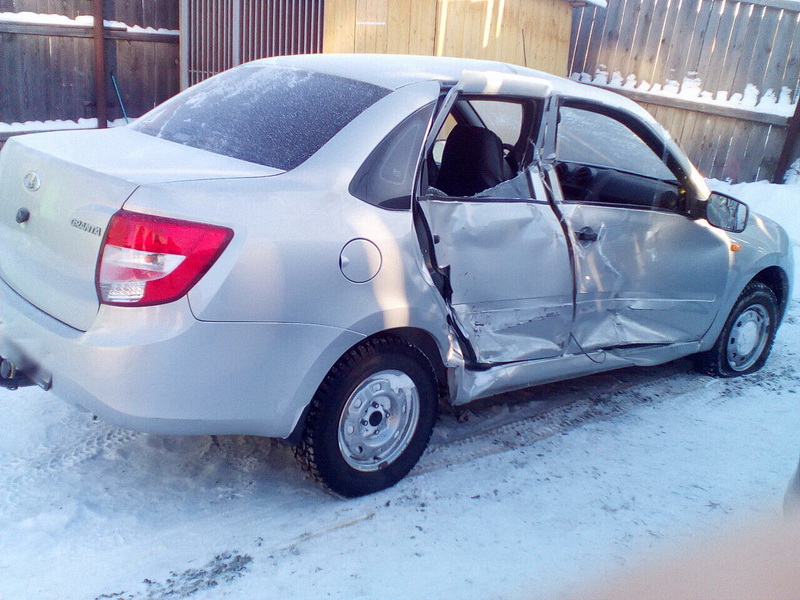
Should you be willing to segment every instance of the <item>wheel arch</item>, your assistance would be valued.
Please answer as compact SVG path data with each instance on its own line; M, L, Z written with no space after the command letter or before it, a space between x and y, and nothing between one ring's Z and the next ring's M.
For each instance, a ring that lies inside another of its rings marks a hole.
M429 332L423 329L414 327L398 327L377 332L360 340L349 347L331 364L328 372L355 348L376 339L384 337L393 337L401 340L417 348L428 360L433 368L436 378L436 383L440 399L449 396L447 368L442 357L442 353L434 336ZM311 397L308 402L290 435L282 440L289 445L295 446L301 441L311 407ZM327 372L320 381L319 386L325 379Z
M449 396L448 386L447 369L442 358L442 353L434 337L427 331L423 329L411 327L402 327L387 330L375 334L366 339L372 339L376 337L392 336L403 340L420 350L430 362L436 375L438 389L440 398Z
M788 306L790 287L788 275L781 267L773 265L762 270L753 277L750 281L757 281L767 286L775 295L778 302L778 325L781 322Z

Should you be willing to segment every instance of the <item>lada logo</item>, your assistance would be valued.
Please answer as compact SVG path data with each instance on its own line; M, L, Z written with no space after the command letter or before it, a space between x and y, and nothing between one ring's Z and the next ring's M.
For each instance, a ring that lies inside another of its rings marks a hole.
M33 192L37 191L41 185L41 181L39 175L35 172L29 172L24 176L23 181L24 186L28 191Z

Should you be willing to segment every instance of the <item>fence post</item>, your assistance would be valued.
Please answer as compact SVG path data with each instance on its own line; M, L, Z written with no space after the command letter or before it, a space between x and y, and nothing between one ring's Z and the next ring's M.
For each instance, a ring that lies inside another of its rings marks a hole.
M800 157L800 101L796 106L794 115L790 119L783 148L780 155L773 178L773 183L783 183L783 177L789 167L794 159Z
M104 0L94 0L93 5L94 20L93 25L94 57L94 73L95 95L96 110L98 123L98 128L107 128L107 94L105 60L104 23Z
M189 0L180 0L179 11L179 21L180 39L179 43L180 71L180 91L188 88L190 84L189 70L190 66L190 11Z

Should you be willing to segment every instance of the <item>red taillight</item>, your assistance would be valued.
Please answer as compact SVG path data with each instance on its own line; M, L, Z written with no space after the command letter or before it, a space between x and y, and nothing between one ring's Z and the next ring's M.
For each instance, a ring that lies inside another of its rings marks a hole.
M97 270L97 287L100 301L105 304L131 306L143 306L171 302L186 294L208 270L233 238L233 231L224 227L152 216L120 210L111 219L100 255Z

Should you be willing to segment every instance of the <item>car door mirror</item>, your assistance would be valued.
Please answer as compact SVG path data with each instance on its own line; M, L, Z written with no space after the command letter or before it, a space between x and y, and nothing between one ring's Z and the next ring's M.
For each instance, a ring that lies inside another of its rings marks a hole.
M749 211L748 206L742 202L734 198L718 192L712 192L707 201L706 206L706 219L712 225L726 231L737 233L743 231L746 225Z

